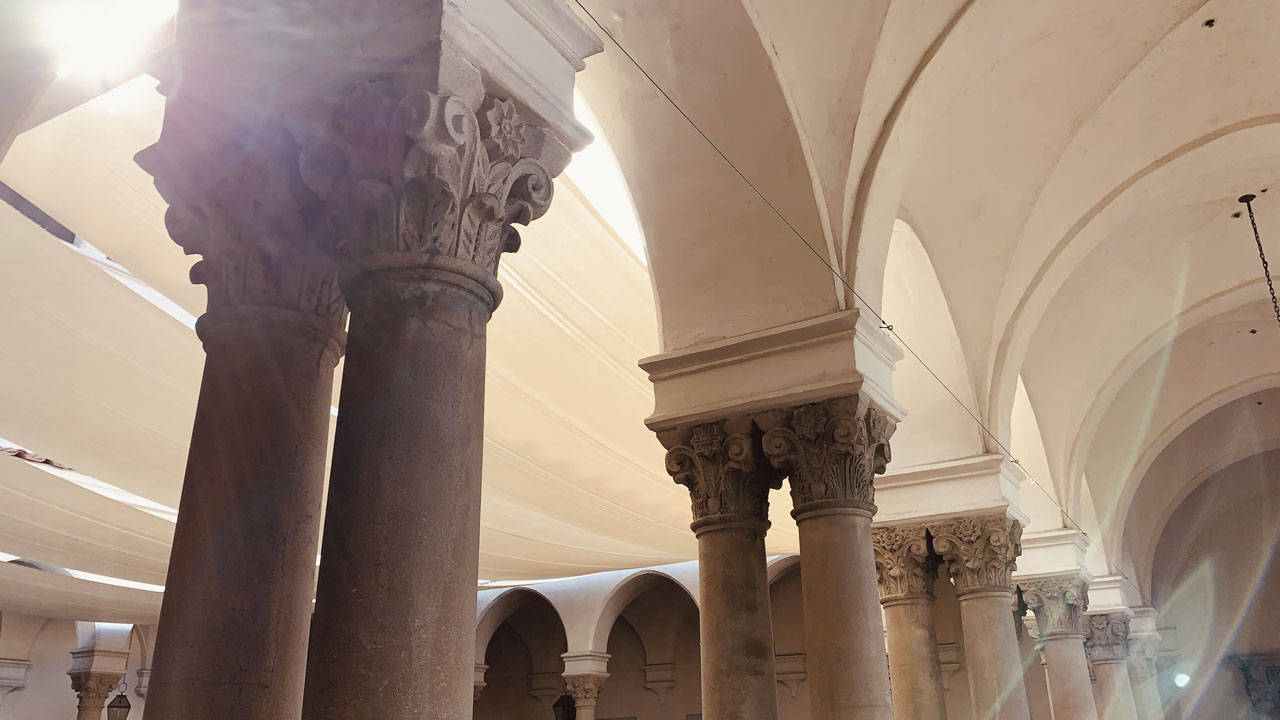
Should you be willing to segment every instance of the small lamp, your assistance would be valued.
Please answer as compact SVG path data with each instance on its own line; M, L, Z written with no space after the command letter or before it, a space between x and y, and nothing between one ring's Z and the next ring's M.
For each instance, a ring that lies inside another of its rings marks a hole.
M131 710L131 705L126 694L126 687L122 681L120 689L120 692L107 706L106 710L107 720L126 720Z

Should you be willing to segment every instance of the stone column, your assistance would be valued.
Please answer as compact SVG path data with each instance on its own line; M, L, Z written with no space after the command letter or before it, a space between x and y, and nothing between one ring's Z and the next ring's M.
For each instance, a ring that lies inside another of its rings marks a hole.
M76 720L101 720L103 716L103 711L111 693L119 684L123 675L116 673L84 672L70 672L70 676L73 690L76 694L78 699Z
M603 688L607 675L576 675L565 677L565 692L573 698L575 706L575 720L595 720L599 695Z
M889 457L888 440L894 426L883 413L852 395L763 414L760 420L765 429L762 448L774 466L789 475L803 567L802 582L806 660L812 717L816 720L887 720L892 714L881 617L871 536L871 521L875 512L873 475L884 470Z
M1087 616L1087 631L1085 646L1096 676L1097 690L1098 716L1103 720L1137 720L1138 714L1129 676L1128 665L1128 651L1129 613L1121 611Z
M738 417L676 430L660 431L659 438L667 449L666 468L675 480L690 490L694 520L691 526L698 539L699 556L702 714L705 720L777 720L774 653L764 539L768 526L768 492L781 486L781 478L761 453L759 432L749 418Z
M1164 720L1165 716L1158 685L1158 670L1157 666L1161 637L1157 632L1130 635L1129 668L1133 694L1139 720Z
M1098 720L1084 645L1083 613L1087 606L1087 585L1078 572L1064 575L1019 580L1023 601L1035 615L1041 652L1044 658L1052 712L1055 718L1071 718L1075 720Z
M941 556L943 568L954 583L960 607L965 659L975 717L997 720L1029 720L1029 707L1015 630L1011 615L1012 593L1011 574L1020 551L1021 526L1017 520L1000 514L961 518L928 524L935 552Z
M202 124L171 103L160 142L138 155L138 163L155 176L157 188L170 204L165 221L172 238L187 252L204 256L191 270L192 281L207 286L208 310L195 325L206 355L158 629L146 713L147 720L196 720L232 717L248 720L275 720L299 716L311 612L334 369L343 348L345 311L334 268L313 244L309 210L316 199L298 176L298 143L281 122L267 121L251 130L195 139L191 133Z
M886 630L894 717L921 720L946 720L945 690L942 680L934 618L934 582L937 576L938 559L929 552L924 525L879 527L873 530L875 561Z
M454 720L470 717L472 707L487 322L503 294L496 276L501 253L517 250L520 236L512 226L542 216L552 200L552 178L544 162L550 157L557 172L569 156L556 139L522 120L513 104L484 94L446 95L422 87L416 74L354 84L334 107L331 116L302 153L301 176L323 201L328 244L345 254L341 282L352 314L335 441L303 713L306 720L397 720L426 717Z

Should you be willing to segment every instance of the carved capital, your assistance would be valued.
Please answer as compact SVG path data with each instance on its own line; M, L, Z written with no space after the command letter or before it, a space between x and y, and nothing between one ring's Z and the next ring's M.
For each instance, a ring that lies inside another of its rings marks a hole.
M873 546L879 590L882 602L912 598L933 598L933 584L937 576L938 559L929 552L925 526L920 525L879 527L873 529Z
M69 673L73 690L79 699L78 708L102 710L109 695L119 684L122 678L121 674L113 673L93 672L73 672Z
M315 316L339 331L345 322L345 305L337 283L338 266L332 253L316 245L320 198L304 184L298 168L300 145L281 120L269 119L251 128L233 128L202 145L193 137L172 137L173 133L137 154L136 162L155 178L155 185L169 206L164 219L170 236L187 253L202 256L191 269L191 282L207 286L208 310L261 307L280 308Z
M1094 614L1086 616L1085 648L1090 661L1095 663L1122 662L1127 659L1129 652L1128 642L1130 616L1123 612Z
M766 429L763 438L763 449L773 466L789 475L794 508L793 515L799 520L804 513L833 507L853 507L874 513L874 475L884 472L890 457L888 441L895 427L886 415L874 407L868 407L860 412L858 396L847 396L763 414L760 421Z
M581 675L565 676L565 692L573 698L576 708L595 707L604 683L608 676L603 674L593 674L589 675Z
M1074 574L1028 579L1020 579L1018 583L1025 606L1034 613L1037 631L1036 637L1041 640L1055 637L1084 635L1083 617L1088 604L1087 584L1079 574Z
M1268 653L1233 656L1233 660L1242 675L1245 689L1255 712L1259 717L1280 720L1280 653Z
M966 517L929 524L927 528L932 536L934 550L942 559L942 566L954 583L958 596L976 592L995 590L1011 591L1011 574L1015 567L1016 559L1021 553L1021 526L1018 521L1003 514L986 516Z
M668 449L665 462L667 471L677 483L688 487L691 497L695 532L726 524L743 524L764 531L768 526L768 492L781 487L781 475L773 470L761 450L759 432L749 418L732 418L660 434L660 438Z
M514 225L527 224L547 211L553 195L552 177L540 159L555 140L537 127L524 122L511 102L487 96L477 108L462 98L402 87L391 79L355 84L335 106L328 124L307 143L301 154L301 175L307 186L323 200L324 242L355 262L357 271L427 265L470 276L494 293L500 254L517 250L521 241Z
M1154 679L1158 674L1159 651L1162 640L1158 633L1145 633L1140 635L1132 633L1129 638L1129 651L1130 671L1137 677L1141 679Z

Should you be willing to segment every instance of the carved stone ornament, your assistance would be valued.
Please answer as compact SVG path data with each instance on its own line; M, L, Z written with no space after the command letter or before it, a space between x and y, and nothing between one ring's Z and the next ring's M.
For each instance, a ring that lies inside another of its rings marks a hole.
M882 601L911 598L932 598L938 563L937 557L930 554L924 525L897 527L893 526L873 528L873 546L879 591Z
M1130 617L1121 611L1113 613L1103 613L1086 616L1086 625L1085 648L1090 661L1096 663L1116 662L1127 661L1129 653L1128 641Z
M1130 669L1133 675L1141 679L1152 679L1158 675L1158 664L1161 639L1159 633L1148 633L1141 635L1130 635L1129 642L1129 653Z
M1258 717L1274 720L1280 720L1280 653L1269 653L1233 656L1233 660L1241 672L1246 693L1249 697L1254 711Z
M1077 574L1058 576L1019 580L1018 585L1022 592L1022 598L1027 608L1034 613L1039 639L1066 636L1084 636L1083 616L1088 604L1087 583Z
M81 707L101 709L105 703L108 696L120 683L122 675L111 673L88 672L69 673L73 690L79 698Z
M576 707L595 707L607 675L575 675L565 677L565 692L574 699Z
M864 508L874 513L874 475L884 472L890 457L888 440L895 427L882 412L871 406L859 415L859 397L853 396L812 403L768 414L773 419L763 436L763 449L773 466L789 475L795 516L814 506L839 505Z
M768 527L768 492L781 487L781 475L774 471L760 449L759 434L749 418L735 418L700 425L660 436L668 449L665 463L667 471L677 483L688 488L691 496L695 530L721 521L732 522L746 521L763 529Z
M521 240L513 225L529 223L547 211L553 195L552 177L539 160L545 142L554 142L541 129L523 122L514 104L490 96L476 109L461 98L419 91L402 92L391 79L355 85L337 105L329 127L303 149L300 166L303 180L324 202L326 244L356 259L390 253L409 253L429 257L443 257L474 266L495 277L501 253L517 251Z
M191 281L207 287L209 309L261 306L291 309L314 315L340 328L345 322L345 304L338 286L336 256L315 244L320 198L305 185L299 173L299 144L281 121L266 120L254 127L228 131L206 156L189 153L179 158L170 150L180 139L154 145L138 153L136 163L155 177L155 185L169 205L164 219L170 236L187 253L203 256L191 269Z
M954 583L958 595L974 592L993 590L1011 591L1011 574L1015 568L1016 559L1021 553L1021 526L1018 521L1003 514L975 517L966 517L929 524L927 528L932 535L934 551L942 558L942 566Z

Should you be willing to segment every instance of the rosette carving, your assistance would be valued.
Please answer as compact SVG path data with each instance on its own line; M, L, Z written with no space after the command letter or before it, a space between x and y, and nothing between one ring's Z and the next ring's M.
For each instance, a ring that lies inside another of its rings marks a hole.
M1128 642L1130 618L1125 612L1090 614L1086 621L1085 650L1091 662L1118 662L1126 660L1129 653Z
M781 476L772 469L760 449L758 433L749 419L738 418L700 425L662 437L668 449L665 467L676 483L689 488L695 525L714 518L743 519L767 524L769 490L781 487Z
M871 406L859 415L857 395L808 404L773 413L762 442L764 452L774 467L789 475L795 514L816 503L837 503L865 507L874 511L874 475L884 472L890 457L889 442L894 426L882 412Z
M1039 639L1071 635L1084 636L1083 617L1088 604L1087 583L1077 574L1067 575L1019 580L1018 585L1022 592L1022 598L1027 608L1034 612Z
M191 282L207 286L209 309L249 306L279 307L314 314L340 327L344 322L346 308L337 283L337 265L332 254L314 243L320 199L302 180L298 167L300 145L281 122L270 120L254 128L225 133L212 151L203 155L188 148L182 157L173 149L181 139L154 145L137 154L137 163L155 177L155 185L169 205L165 218L170 237L188 253L203 256L191 269Z
M355 258L379 253L412 253L461 259L495 276L501 253L517 251L521 240L513 225L527 224L547 211L553 195L552 177L538 159L549 140L541 129L523 122L512 103L489 96L477 110L460 98L425 92L401 93L391 80L359 84L334 109L329 127L304 149L300 170L307 185L325 201L328 244Z
M891 526L873 528L873 546L879 591L882 600L914 597L931 598L939 560L929 552L928 541L924 525L898 527Z
M1021 526L1016 519L999 514L979 517L966 517L931 524L927 527L933 539L934 550L942 559L942 566L954 582L958 594L984 590L1011 590L1011 574L1015 568L1016 559L1021 553Z

